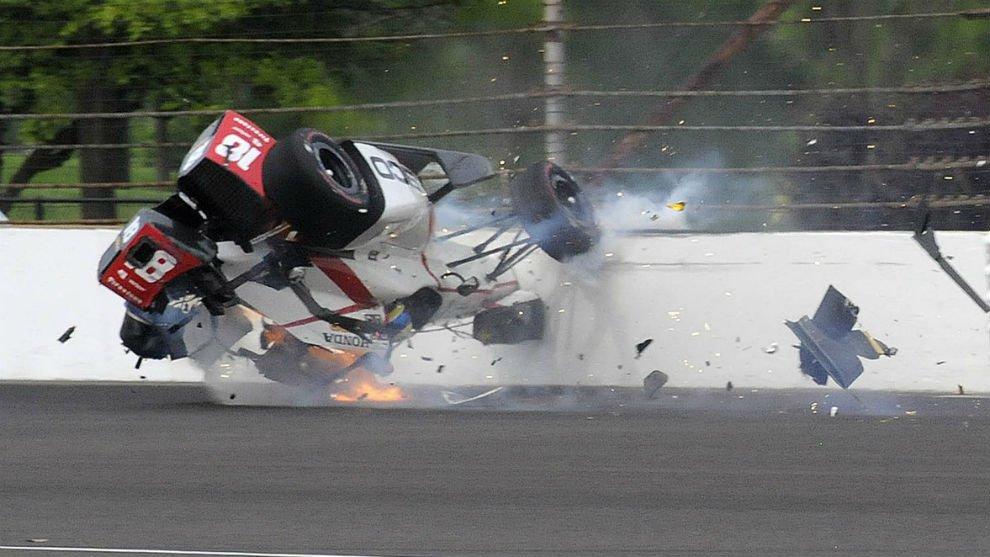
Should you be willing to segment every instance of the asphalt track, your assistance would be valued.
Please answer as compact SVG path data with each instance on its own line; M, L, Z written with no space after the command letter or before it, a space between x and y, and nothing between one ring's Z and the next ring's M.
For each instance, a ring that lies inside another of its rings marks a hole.
M418 409L222 407L205 402L210 398L197 388L0 386L0 546L111 548L361 555L990 555L990 405L979 399L888 395L855 410L845 398L837 416L811 412L808 393L689 393L634 404L599 402L540 410L531 400L526 412L491 407L462 411ZM0 549L0 557L89 554Z

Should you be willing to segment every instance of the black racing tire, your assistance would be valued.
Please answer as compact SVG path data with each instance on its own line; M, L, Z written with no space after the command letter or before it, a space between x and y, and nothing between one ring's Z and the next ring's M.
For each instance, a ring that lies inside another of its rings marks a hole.
M549 256L558 261L565 261L576 255L585 253L597 243L600 235L591 204L574 179L560 167L546 160L532 165L510 182L510 188L515 211L526 231Z
M334 249L343 248L371 227L380 217L384 207L384 201L379 185L370 172L363 172L357 161L363 162L358 153L349 154L347 150L323 133L313 129L304 128L277 142L266 157L263 168L263 181L266 195L276 204L279 212L308 243Z

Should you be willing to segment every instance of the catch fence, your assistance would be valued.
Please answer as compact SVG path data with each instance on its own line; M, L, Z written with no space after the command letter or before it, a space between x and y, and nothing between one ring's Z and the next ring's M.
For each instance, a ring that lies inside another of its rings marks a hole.
M532 160L532 151L546 149L553 158L566 158L571 172L587 180L599 198L628 190L649 197L654 190L675 196L686 180L705 181L706 193L688 207L699 214L753 214L728 228L758 228L782 213L816 214L817 218L797 217L782 228L856 228L865 211L873 211L870 226L880 222L894 228L907 228L914 216L892 217L925 208L942 211L951 228L990 229L990 163L990 79L897 86L724 89L697 86L697 80L680 89L617 89L581 88L554 81L520 91L447 98L342 104L325 106L229 107L247 116L308 118L344 114L414 116L426 125L327 131L337 135L383 141L408 141L455 149L463 139L475 145L501 137L500 150L485 153L498 163L498 174L508 178L522 166L517 159ZM0 125L7 128L0 155L22 165L33 160L66 162L86 151L108 151L150 166L150 179L119 181L46 180L43 172L23 183L0 181L0 207L14 223L115 224L126 220L138 207L159 202L174 188L174 164L195 137L181 121L200 122L220 114L216 108L39 113L0 113ZM27 55L41 51L95 51L126 58L134 48L181 44L276 45L400 44L529 36L546 39L548 45L581 34L615 31L727 28L741 31L779 27L952 20L974 21L990 29L988 8L937 12L759 20L663 21L629 24L576 24L553 20L534 26L482 31L346 37L195 37L67 44L0 45L0 51ZM56 134L47 142L22 140L27 125L75 126L84 121L124 121L130 130L143 121L154 140L109 142L64 141ZM753 118L710 122L681 118L678 111L688 102L781 103L772 121L797 112L789 107L797 102L818 103L818 113L800 115L799 122L757 121ZM697 160L667 160L668 146L682 144L702 153L705 144L716 144L728 137L751 151L762 143L798 145L791 157L762 153L748 159L753 164L696 164ZM433 114L448 123L450 111L465 110L486 114L551 111L550 101L580 103L564 119L505 123L493 118L472 127L430 126ZM659 157L626 157L621 166L599 155L631 143L646 143ZM853 111L830 113L820 107L846 106L868 97L888 111L879 118ZM63 207L110 206L109 214L84 217ZM658 102L654 115L640 111L632 123L625 107ZM599 105L616 102L606 114L591 112L592 120L577 121ZM771 193L753 195L738 190L759 187ZM563 145L563 151L552 153L551 142ZM186 134L173 137L175 128ZM702 219L701 228L713 221Z

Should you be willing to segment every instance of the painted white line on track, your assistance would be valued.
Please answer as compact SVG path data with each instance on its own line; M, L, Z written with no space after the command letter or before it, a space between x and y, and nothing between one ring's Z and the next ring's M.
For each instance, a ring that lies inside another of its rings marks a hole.
M279 553L250 552L236 551L173 550L155 549L70 547L44 546L20 546L0 545L0 551L26 551L49 552L98 553L160 555L184 555L222 557L383 557L379 556L344 554Z

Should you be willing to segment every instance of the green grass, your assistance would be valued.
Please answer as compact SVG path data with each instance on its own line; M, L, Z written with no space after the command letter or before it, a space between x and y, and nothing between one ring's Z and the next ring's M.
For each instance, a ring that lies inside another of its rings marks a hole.
M38 174L32 179L32 183L79 183L79 155L74 155L61 166ZM44 219L52 222L71 220L78 220L82 218L81 204L46 204L44 208ZM24 189L21 194L22 198L73 199L81 197L81 190L77 188L64 188L46 189ZM164 199L171 190L154 188L131 188L116 190L116 199ZM131 182L147 182L156 181L155 170L152 166L140 163L132 159L131 174ZM6 154L3 160L3 171L0 177L0 184L5 184L21 165L26 155L14 154ZM19 203L13 205L7 216L12 220L36 220L34 204ZM117 205L117 218L128 219L140 208L140 204Z

